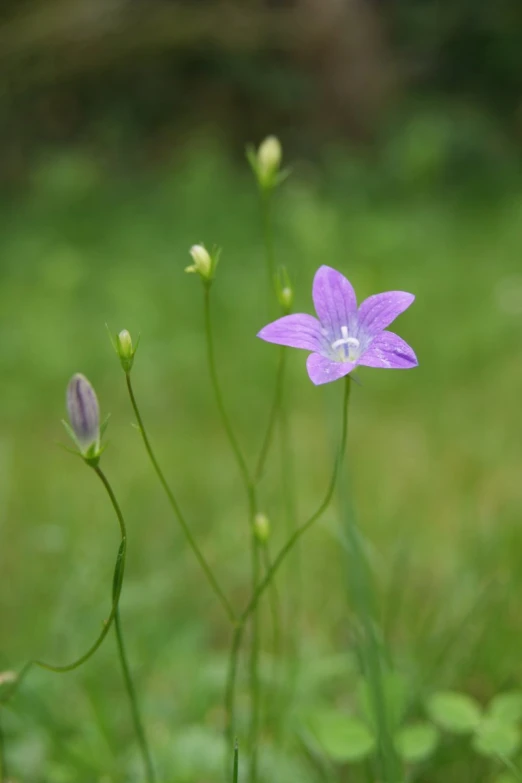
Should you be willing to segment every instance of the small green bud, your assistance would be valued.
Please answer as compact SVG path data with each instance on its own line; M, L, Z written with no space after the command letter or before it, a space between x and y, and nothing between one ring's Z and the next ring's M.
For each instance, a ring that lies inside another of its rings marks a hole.
M0 673L0 703L8 700L18 679L17 674L13 671L5 671Z
M262 191L268 192L280 184L289 174L288 170L281 171L282 157L283 153L281 144L278 138L271 134L261 143L257 149L252 145L248 145L246 151L247 159L256 177L259 186Z
M124 329L117 334L114 343L115 350L119 357L123 370L128 374L132 368L134 358L139 342L139 337L135 347L133 345L131 336L128 330Z
M191 273L198 273L203 280L211 280L213 273L213 264L211 256L203 245L198 244L191 247L189 251L194 263L186 268L185 271Z
M277 137L270 135L259 146L257 154L259 176L265 185L271 184L280 167L282 159L282 149L281 144Z
M284 313L289 314L292 308L294 294L286 267L282 266L278 268L275 283L278 301Z
M260 543L266 543L270 536L270 523L268 517L262 513L257 513L254 519L254 532L256 537Z

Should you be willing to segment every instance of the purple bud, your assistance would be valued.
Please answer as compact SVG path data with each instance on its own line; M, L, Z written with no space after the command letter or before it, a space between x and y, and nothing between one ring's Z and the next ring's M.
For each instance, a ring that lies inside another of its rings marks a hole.
M100 435L99 428L99 407L97 398L93 387L84 375L77 373L71 378L67 390L67 407L70 423L77 440L78 444L82 451L86 451L91 446L98 443Z

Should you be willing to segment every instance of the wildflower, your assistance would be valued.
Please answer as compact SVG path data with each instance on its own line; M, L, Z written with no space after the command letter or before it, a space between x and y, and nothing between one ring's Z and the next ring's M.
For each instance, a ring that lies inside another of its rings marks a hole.
M315 308L318 318L305 314L287 315L264 327L257 336L268 342L311 351L307 361L308 374L313 383L317 385L333 381L346 375L359 365L381 368L406 369L417 366L417 359L411 347L395 333L386 330L393 320L412 304L415 295L399 291L392 291L371 296L357 306L356 295L350 282L339 272L328 266L321 266L315 274L312 293Z
M105 428L105 422L100 429L99 407L97 397L93 387L84 375L77 373L71 379L67 388L67 407L70 426L64 422L66 428L77 446L82 457L90 464L97 465L102 450L100 446L101 430Z

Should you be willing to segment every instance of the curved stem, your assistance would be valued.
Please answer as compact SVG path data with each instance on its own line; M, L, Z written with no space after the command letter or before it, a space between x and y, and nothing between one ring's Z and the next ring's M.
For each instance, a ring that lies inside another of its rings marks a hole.
M253 491L253 487L246 462L231 424L225 407L217 373L215 358L211 321L210 306L210 285L205 285L204 305L205 325L205 332L207 348L207 356L212 385L222 422L242 476L245 487L249 496L249 500Z
M129 666L124 646L119 609L118 608L115 618L115 628L119 658L121 665L126 688L130 703L133 722L141 752L145 769L146 777L148 783L154 783L155 779L155 775L150 752L142 722L138 705L136 693Z
M6 759L5 742L5 737L2 725L0 721L0 783L7 783L8 777L8 772Z
M348 406L350 390L350 379L348 374L345 379L345 389L343 397L343 405L341 435L339 450L334 465L333 474L324 499L312 516L296 530L279 552L267 573L258 586L248 605L241 615L239 622L244 623L255 609L263 593L269 585L275 574L287 555L293 548L299 539L326 510L333 496L341 466L343 461L347 438Z
M256 484L261 478L269 451L272 441L275 427L281 407L285 373L286 361L286 351L284 347L281 347L276 379L275 389L273 401L269 416L268 425L260 452L254 477Z
M8 698L14 693L30 670L34 666L56 673L67 673L79 667L94 655L103 642L109 631L117 612L122 586L125 567L127 542L125 524L121 510L111 487L105 475L97 465L93 469L102 482L108 494L117 516L120 527L121 537L114 572L114 581L115 587L111 609L109 616L104 623L102 630L95 641L84 654L70 664L60 666L51 664L41 660L30 660L22 668L9 693Z
M132 407L135 415L145 448L154 469L189 544L212 588L222 605L230 621L235 622L235 613L228 599L213 573L198 545L175 497L161 469L153 451L136 400L131 380L130 373L126 373L126 383Z

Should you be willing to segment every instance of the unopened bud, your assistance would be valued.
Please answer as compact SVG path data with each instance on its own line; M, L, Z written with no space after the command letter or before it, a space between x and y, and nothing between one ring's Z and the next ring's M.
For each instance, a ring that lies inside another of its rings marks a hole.
M132 367L137 347L139 340L139 336L135 347L133 345L131 336L128 330L124 329L117 334L115 340L113 343L120 360L123 370L127 373L129 373Z
M263 184L267 186L273 185L274 176L278 171L281 164L282 156L282 148L278 138L272 135L266 138L261 144L258 149L257 155L259 176Z
M99 404L94 389L88 380L84 375L77 373L71 378L67 390L67 409L71 426L79 446L84 452L99 441Z
M286 267L282 266L278 268L276 278L275 284L278 301L284 313L287 314L291 312L293 301L293 290Z
M213 272L213 262L211 256L203 245L193 245L189 251L194 263L185 269L186 272L197 273L205 280L210 280Z
M263 543L267 542L270 536L270 523L268 517L262 513L257 513L254 519L254 532L259 542Z
M0 702L4 701L8 699L18 679L17 674L13 671L5 671L0 673Z

